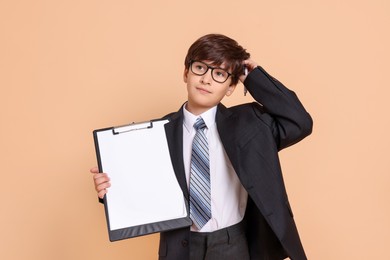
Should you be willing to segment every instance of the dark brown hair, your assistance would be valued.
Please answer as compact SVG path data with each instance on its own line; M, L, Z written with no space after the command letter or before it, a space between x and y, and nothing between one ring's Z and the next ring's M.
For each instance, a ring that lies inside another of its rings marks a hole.
M190 62L194 60L201 61L209 61L214 66L220 66L223 62L227 71L231 70L232 76L232 80L231 84L235 86L238 82L239 78L243 73L244 70L243 61L249 58L250 54L241 46L234 40L224 35L218 34L210 34L203 36L194 42L190 47L188 51L187 55L185 59L185 67L188 71L190 64Z

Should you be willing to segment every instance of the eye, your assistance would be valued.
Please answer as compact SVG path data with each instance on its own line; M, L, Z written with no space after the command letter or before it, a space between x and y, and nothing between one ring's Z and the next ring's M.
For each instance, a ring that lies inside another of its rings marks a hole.
M194 73L201 75L205 74L207 70L208 69L206 65L200 62L194 62L192 65L192 69Z
M222 79L226 78L228 74L227 73L226 71L222 70L214 70L214 76L215 76Z
M195 68L200 71L204 70L205 69L204 66L200 65L196 65Z

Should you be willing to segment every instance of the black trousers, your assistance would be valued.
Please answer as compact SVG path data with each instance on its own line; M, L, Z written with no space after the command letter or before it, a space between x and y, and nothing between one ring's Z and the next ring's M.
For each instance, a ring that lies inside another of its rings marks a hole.
M219 230L212 232L191 232L190 237L190 260L248 260L250 259L246 236L244 223L241 223Z

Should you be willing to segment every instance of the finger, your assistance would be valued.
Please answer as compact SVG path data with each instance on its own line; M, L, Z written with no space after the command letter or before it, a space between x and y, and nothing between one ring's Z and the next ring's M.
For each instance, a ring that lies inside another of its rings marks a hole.
M249 59L244 61L244 65L247 67L249 72L250 72L258 66L257 63L252 60Z
M96 186L97 186L103 183L111 181L110 180L110 178L106 176L102 175L104 176L98 178L94 178L95 187Z
M96 191L99 193L104 190L107 190L110 186L111 188L111 184L109 182L106 182L102 183L98 185L95 186Z
M98 197L101 199L103 199L105 194L107 193L107 190L103 190L99 192L98 193Z
M104 178L108 178L108 175L105 173L97 173L93 175L93 179Z
M94 174L99 173L99 171L98 167L94 167L90 169L90 172Z

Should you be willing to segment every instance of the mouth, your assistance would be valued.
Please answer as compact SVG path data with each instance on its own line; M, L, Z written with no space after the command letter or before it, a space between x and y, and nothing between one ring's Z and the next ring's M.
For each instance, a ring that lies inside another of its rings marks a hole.
M196 87L197 90L202 93L212 93L208 90L200 87Z

